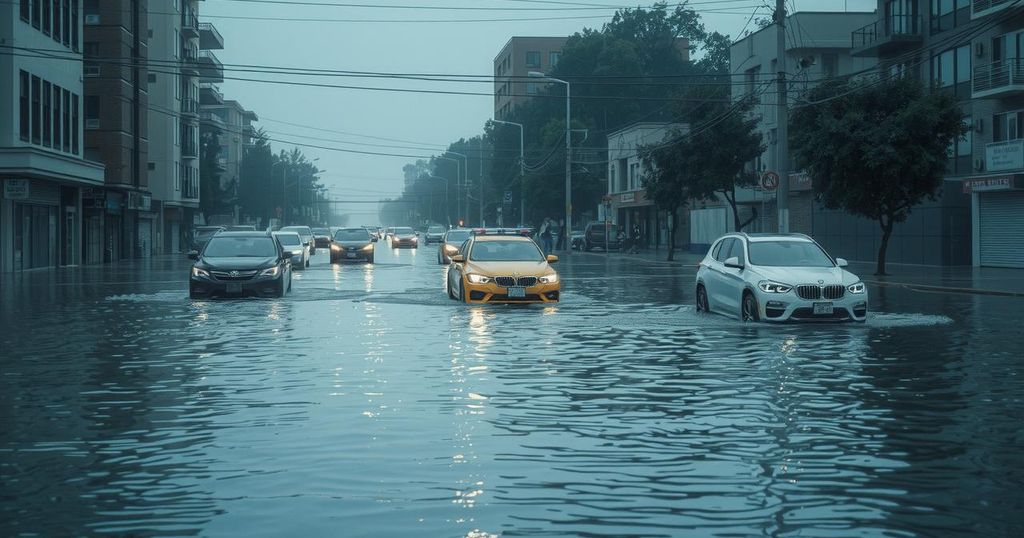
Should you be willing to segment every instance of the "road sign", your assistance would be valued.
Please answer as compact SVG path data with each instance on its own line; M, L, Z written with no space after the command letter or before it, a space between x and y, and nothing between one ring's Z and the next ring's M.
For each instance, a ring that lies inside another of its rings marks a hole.
M764 189L769 191L773 191L777 189L779 184L779 176L776 172L768 171L763 174L760 179L760 186Z

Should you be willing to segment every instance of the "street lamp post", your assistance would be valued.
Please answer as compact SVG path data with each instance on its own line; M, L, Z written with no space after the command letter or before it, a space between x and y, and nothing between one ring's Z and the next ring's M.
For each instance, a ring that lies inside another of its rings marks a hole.
M282 205L281 226L285 226L287 211L286 187L287 183L287 166L283 166L282 189ZM283 160L278 160L277 162L273 162L271 168L272 175L274 167L280 164L285 164Z
M520 189L520 203L519 224L525 224L524 211L525 211L524 180L525 173L524 152L524 128L523 124L514 122L498 120L490 120L494 123L518 126L520 136L520 153L519 157L520 171L519 179Z
M458 187L461 172L460 161L454 158L441 155L437 157L455 162L457 167L456 182ZM445 210L448 223L450 226L450 210L448 200L448 180L446 180ZM457 214L459 211L459 204L458 189L456 198L457 204ZM458 215L456 219L458 221Z
M439 179L444 181L445 185L445 205L446 223L450 229L451 224L449 211L448 198L448 188L449 180L443 177L431 175L425 176L431 179ZM431 211L432 213L432 206Z
M535 71L529 71L528 76L535 78L540 78L552 82L564 84L566 88L566 131L565 135L566 141L565 188L566 192L565 201L565 222L561 232L565 234L565 238L566 246L569 246L570 236L569 232L572 228L572 196L571 198L572 176L571 115L570 82L553 78L548 76L543 73ZM567 247L566 254L570 254L573 250Z
M469 210L468 181L468 158L466 155L453 151L446 151L446 152L462 158L465 162L465 174L461 175L462 182L457 177L457 192L456 196L457 200L457 220L462 220L461 214L462 206L461 208L460 189L463 183L467 184L466 194L467 198L465 208L468 216Z

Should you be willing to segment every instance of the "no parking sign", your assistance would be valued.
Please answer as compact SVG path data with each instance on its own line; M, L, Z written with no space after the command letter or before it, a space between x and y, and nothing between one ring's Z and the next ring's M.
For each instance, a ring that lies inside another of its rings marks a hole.
M765 190L769 191L773 191L777 189L779 184L779 175L772 171L768 171L763 174L760 179L760 186Z

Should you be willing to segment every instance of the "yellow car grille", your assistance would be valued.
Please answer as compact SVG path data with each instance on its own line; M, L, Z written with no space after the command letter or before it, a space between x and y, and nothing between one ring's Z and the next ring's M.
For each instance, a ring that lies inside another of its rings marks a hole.
M536 285L537 281L537 277L530 276L526 277L500 276L494 278L494 282L499 286L504 287L530 287Z

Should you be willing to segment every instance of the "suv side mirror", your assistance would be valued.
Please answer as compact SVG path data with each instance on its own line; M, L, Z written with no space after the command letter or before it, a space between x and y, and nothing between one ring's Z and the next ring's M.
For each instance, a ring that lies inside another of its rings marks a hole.
M190 260L198 260L199 256L199 252L196 250L190 250L187 255Z
M743 269L744 267L739 261L738 257L730 257L724 261L724 266L728 268Z
M841 258L836 258L836 265L839 267L847 267L849 262L845 259Z
M464 263L465 261L465 256L461 254L457 254L451 257L451 262L456 263Z

